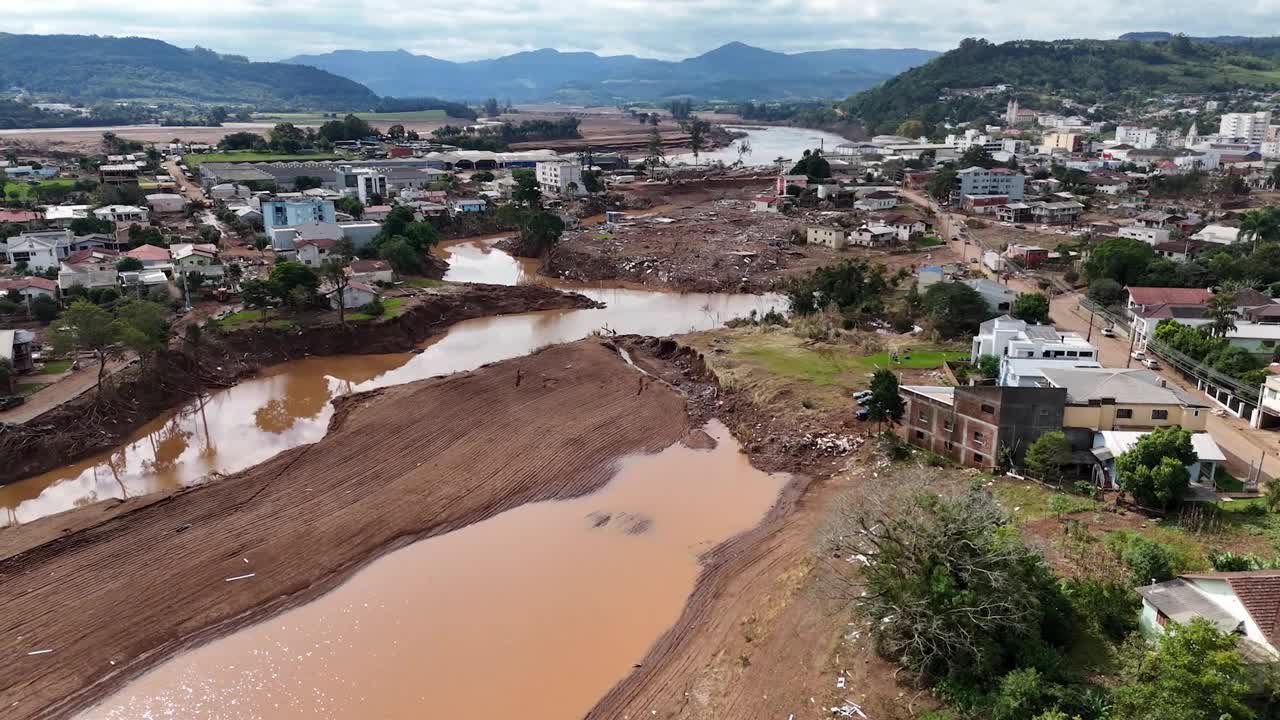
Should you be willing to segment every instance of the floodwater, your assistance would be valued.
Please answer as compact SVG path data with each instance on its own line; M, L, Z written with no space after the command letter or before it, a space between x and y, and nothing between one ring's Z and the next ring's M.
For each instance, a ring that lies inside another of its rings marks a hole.
M577 340L598 331L661 335L713 328L753 310L785 309L780 296L689 294L572 285L534 277L532 267L491 246L497 239L456 243L441 249L453 265L446 279L509 285L538 281L578 291L608 305L605 309L554 311L471 320L452 326L446 334L426 342L420 354L314 357L284 363L232 388L219 390L148 423L117 448L0 489L0 526L24 522L95 502L181 487L250 467L282 451L322 439L333 411L330 400L340 395L472 369L491 362L518 357L545 346Z
M416 543L376 561L332 592L315 601L166 662L80 717L84 720L151 718L229 719L350 718L513 718L557 720L580 717L642 658L657 637L676 621L700 573L699 555L760 521L788 478L755 471L724 426L715 421L706 429L719 442L714 450L694 450L678 444L656 454L623 458L613 479L598 492L578 499L529 504L457 531Z
M849 141L843 137L824 131L802 128L775 126L754 128L726 126L728 130L739 130L746 133L752 152L740 158L746 166L762 166L775 165L775 160L780 157L793 163L801 158L805 150L824 149L828 153L832 153L835 147ZM735 140L731 145L719 149L700 153L698 160L699 164L721 161L728 166L740 160L737 149L739 141ZM692 153L669 156L668 161L693 164L694 160Z

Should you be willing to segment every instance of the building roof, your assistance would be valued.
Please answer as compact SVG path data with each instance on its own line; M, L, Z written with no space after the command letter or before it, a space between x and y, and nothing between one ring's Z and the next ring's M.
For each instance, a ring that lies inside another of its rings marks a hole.
M1271 297L1253 288L1245 288L1234 292L1234 302L1237 307L1247 307L1251 308L1271 305L1275 303Z
M392 206L388 205L375 205L364 208L364 213L388 213L392 210Z
M321 249L328 249L334 247L338 241L331 238L323 238L307 239L299 238L294 241L295 248L300 249L305 246L314 246Z
M173 259L180 260L193 255L198 255L216 259L218 255L218 249L216 245L204 243L178 243L171 246L170 251Z
M1257 571L1200 573L1183 575L1178 579L1199 580L1224 580L1272 646L1280 643L1280 570L1261 570Z
M1147 287L1127 287L1131 300L1137 305L1159 305L1163 304L1184 305L1205 305L1212 297L1213 293L1207 289L1199 288L1169 288Z
M1170 619L1183 624L1197 618L1202 618L1212 623L1220 630L1226 632L1233 632L1239 628L1241 620L1221 606L1214 602L1189 581L1180 577L1169 581L1137 588L1137 592L1149 603Z
M1045 369L1042 376L1053 386L1067 389L1069 403L1080 404L1107 399L1120 404L1162 404L1195 407L1207 407L1205 403L1180 390L1175 386L1168 385L1159 375L1147 369L1123 369L1105 368L1097 369L1076 368L1072 369Z
M901 386L900 390L914 393L925 397L942 404L953 405L955 388L950 386Z
M298 240L307 241L327 239L334 240L342 239L344 235L342 227L335 223L328 223L310 222L298 226L294 228Z
M41 214L33 211L19 210L0 210L0 223L26 223L42 218Z
M1172 318L1185 320L1190 319L1203 319L1208 311L1206 307L1201 305L1186 305L1160 304L1162 305L1145 306L1145 309L1135 312L1137 316L1147 319L1159 319Z
M171 257L169 249L148 244L145 244L124 253L125 255L143 261L168 261Z
M1192 236L1194 239L1221 244L1231 244L1237 241L1241 228L1218 224L1211 224L1206 226Z
M1132 431L1100 431L1095 433L1095 448L1104 448L1109 451L1112 457L1116 457L1132 449L1142 437L1150 432ZM1207 432L1191 433L1191 440L1193 448L1198 458L1204 461L1222 463L1226 462L1226 457L1222 450Z
M118 252L102 248L91 248L75 252L67 256L62 262L67 265L74 265L91 262L95 262L112 259L118 256Z
M21 290L31 288L41 289L51 292L57 291L57 283L53 280L41 277L27 276L22 277L0 280L0 291Z
M985 278L972 278L963 280L961 282L973 289L981 293L997 294L1012 298L1018 294L1014 290Z
M1175 219L1180 219L1184 216L1158 211L1148 211L1138 215L1135 219L1139 221L1156 222L1163 223Z
M1156 244L1152 248L1158 252L1195 254L1203 250L1206 245L1205 241L1190 239L1175 241L1169 241Z

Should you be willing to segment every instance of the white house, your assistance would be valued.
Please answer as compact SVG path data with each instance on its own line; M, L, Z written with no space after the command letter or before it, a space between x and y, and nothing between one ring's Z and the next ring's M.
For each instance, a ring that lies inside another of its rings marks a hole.
M145 196L145 199L151 211L160 214L173 214L182 213L186 207L186 202L182 195L171 193L153 193Z
M24 233L8 239L5 248L7 263L11 265L24 262L32 269L41 271L57 267L61 259L69 254L67 237L71 235L70 231Z
M117 223L128 222L147 222L149 214L147 209L134 206L122 205L111 205L98 208L93 211L94 216L100 220L106 220Z
M897 194L891 191L878 190L867 194L854 203L855 209L871 212L892 209L898 204L899 200Z
M209 195L212 199L224 201L235 199L247 199L252 196L252 192L247 186L230 183L223 183L214 186L209 190Z
M850 244L866 247L879 247L892 244L897 238L897 231L890 227L882 225L864 225L848 234L848 240Z
M359 308L372 302L380 296L377 289L362 282L352 281L345 287L342 298L342 305L347 309ZM329 299L331 307L337 310L339 301L336 288L331 288L323 292Z
M449 201L449 210L454 214L471 213L477 213L484 212L487 206L486 200L478 198L458 198Z
M581 194L584 190L581 164L571 161L551 161L547 162L537 162L535 166L535 174L540 188L543 192L561 195L572 195Z
M1044 384L1042 370L1049 368L1100 367L1098 350L1077 333L1058 331L1055 326L1030 324L1006 315L981 323L978 335L971 342L971 361L976 362L983 354L1001 358L1000 385L1032 387Z
M182 275L192 272L197 272L202 275L220 278L225 273L216 245L208 244L178 243L170 247L175 272Z
M1130 225L1118 228L1117 235L1121 237L1138 240L1153 246L1168 242L1170 238L1170 230L1165 228L1149 227L1141 225Z
M64 228L74 220L87 218L92 208L90 205L51 205L44 208L46 221L55 227Z
M1143 603L1139 624L1140 631L1151 639L1164 633L1167 622L1187 623L1196 618L1208 620L1220 630L1238 636L1237 648L1247 663L1269 663L1280 659L1280 625L1276 621L1280 608L1280 569L1236 572L1210 572L1181 575L1169 581L1144 586L1137 589Z
M294 241L294 246L297 252L297 260L303 264L315 268L320 267L325 261L338 256L336 249L337 241L330 239L302 239Z
M752 199L751 212L781 213L782 201L779 197L771 196L758 196Z

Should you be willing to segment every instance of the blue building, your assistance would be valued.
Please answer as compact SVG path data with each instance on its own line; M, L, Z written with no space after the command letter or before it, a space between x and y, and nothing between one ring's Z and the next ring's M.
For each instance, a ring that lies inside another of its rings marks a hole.
M275 242L276 230L291 228L310 223L337 223L334 201L315 198L297 197L262 201L261 208L265 232Z

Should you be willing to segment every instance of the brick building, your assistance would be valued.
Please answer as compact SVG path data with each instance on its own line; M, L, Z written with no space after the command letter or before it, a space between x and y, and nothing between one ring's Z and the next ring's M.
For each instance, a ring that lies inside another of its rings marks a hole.
M907 442L973 467L993 468L999 465L1006 448L1016 460L1021 458L1029 445L1044 433L1062 429L1067 393L1061 388L974 386L970 387L902 386L900 390L905 406L900 432Z

